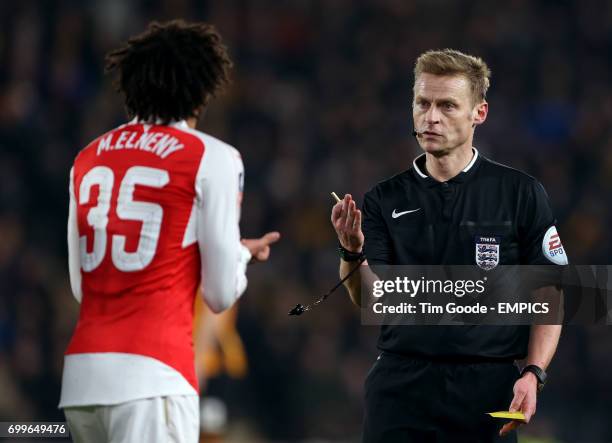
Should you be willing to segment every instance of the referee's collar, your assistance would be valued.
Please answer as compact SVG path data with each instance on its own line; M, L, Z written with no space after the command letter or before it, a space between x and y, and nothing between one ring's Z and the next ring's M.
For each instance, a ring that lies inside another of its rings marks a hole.
M430 186L433 186L440 183L427 174L426 165L426 154L424 153L413 160L413 168L415 176L421 180L418 180ZM476 170L481 158L478 151L475 147L472 147L473 153L473 157L463 170L458 174L447 181L452 182L461 183L467 180Z

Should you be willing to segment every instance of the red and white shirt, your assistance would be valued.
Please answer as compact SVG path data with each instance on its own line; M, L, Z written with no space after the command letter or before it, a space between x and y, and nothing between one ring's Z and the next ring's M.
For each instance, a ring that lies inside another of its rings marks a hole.
M252 255L240 242L239 220L244 169L240 155L236 149L206 134L189 128L184 121L166 126L145 124L134 120L99 137L78 154L70 175L70 203L68 223L68 243L70 282L75 297L81 304L79 320L66 352L60 406L108 405L157 396L199 394L195 373L192 328L195 296L200 282L206 302L215 313L227 309L239 298L247 286L246 267Z

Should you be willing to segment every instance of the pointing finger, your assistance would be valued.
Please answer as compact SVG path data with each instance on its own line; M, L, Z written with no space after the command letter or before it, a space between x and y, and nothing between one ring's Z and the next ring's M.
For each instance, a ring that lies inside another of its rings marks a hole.
M262 238L263 243L267 246L268 245L275 243L279 240L281 236L279 232L275 231L273 231L265 234Z

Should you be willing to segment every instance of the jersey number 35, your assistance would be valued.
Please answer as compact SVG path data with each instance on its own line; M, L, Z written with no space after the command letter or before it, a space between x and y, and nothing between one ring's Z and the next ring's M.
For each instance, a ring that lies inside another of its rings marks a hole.
M125 252L126 236L117 234L112 236L111 249L112 262L117 269L126 272L140 271L150 264L155 254L163 216L163 209L161 205L150 202L133 201L133 196L136 184L156 188L163 188L170 180L168 172L164 170L141 166L133 166L127 170L120 186L116 204L116 215L121 220L142 222L137 248L135 252ZM111 199L115 178L112 169L105 166L96 166L86 173L81 182L79 190L79 204L83 205L88 203L90 199L90 192L93 186L99 186L99 192L96 206L91 208L87 215L87 223L94 229L93 248L92 252L87 252L87 239L84 235L80 237L80 250L81 266L84 272L90 272L96 269L101 263L106 253L107 245L107 227L109 219L108 215L111 207Z

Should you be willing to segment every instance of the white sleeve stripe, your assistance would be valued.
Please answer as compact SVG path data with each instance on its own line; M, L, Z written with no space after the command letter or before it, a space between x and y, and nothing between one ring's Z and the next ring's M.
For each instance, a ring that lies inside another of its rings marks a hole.
M67 231L68 251L68 259L70 283L73 294L76 300L80 303L82 299L82 281L80 259L79 238L77 218L77 207L74 189L74 166L70 172L70 176L69 193L70 197L68 221Z
M195 198L194 201L188 222L186 228L184 236L182 243L182 249L192 245L197 242L196 228L197 208L197 204Z

